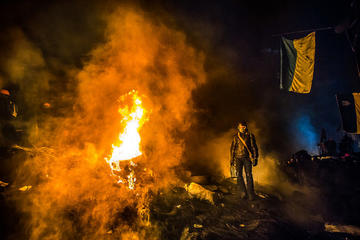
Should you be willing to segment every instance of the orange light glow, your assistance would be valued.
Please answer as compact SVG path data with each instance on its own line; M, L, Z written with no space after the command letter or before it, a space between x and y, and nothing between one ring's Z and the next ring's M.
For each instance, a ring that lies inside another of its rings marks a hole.
M133 169L136 165L132 160L129 167L130 173L126 179L121 178L117 173L121 171L120 163L121 161L130 160L142 155L140 148L141 136L140 138L139 130L146 121L148 120L145 116L145 110L142 106L142 101L136 90L132 90L127 94L121 97L120 100L121 102L125 101L128 97L132 97L132 106L129 108L128 104L123 108L119 108L118 112L120 113L122 117L121 124L125 126L124 131L118 135L119 143L118 145L112 145L112 153L110 158L105 158L111 169L112 175L118 177L118 183L123 183L127 180L129 189L134 189L135 181L136 181L135 174Z
M0 89L0 92L1 94L10 96L10 92L8 90L4 89Z
M50 108L51 106L51 104L47 102L46 102L43 104L44 108Z

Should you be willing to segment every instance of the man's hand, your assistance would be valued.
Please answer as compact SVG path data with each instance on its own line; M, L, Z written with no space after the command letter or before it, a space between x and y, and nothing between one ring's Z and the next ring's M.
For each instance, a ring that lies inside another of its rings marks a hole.
M253 165L254 167L257 166L258 162L258 159L256 157L253 161Z

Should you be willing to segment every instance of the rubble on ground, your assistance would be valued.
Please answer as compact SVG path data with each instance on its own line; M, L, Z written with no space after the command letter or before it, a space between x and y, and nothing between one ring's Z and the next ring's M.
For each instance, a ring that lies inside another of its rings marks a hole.
M192 198L197 198L201 200L205 200L211 203L211 204L215 204L215 202L216 200L221 198L223 196L219 193L213 192L218 189L213 187L210 188L214 190L212 191L207 189L199 184L193 182L189 184L186 184L185 186L185 190L190 194L188 195Z
M185 240L196 239L297 239L307 239L311 240L324 239L340 239L332 233L324 232L324 224L316 211L312 212L305 208L308 206L298 206L296 201L280 199L274 195L265 192L265 189L258 190L256 200L252 201L240 199L240 192L238 192L235 184L229 178L223 181L215 184L202 185L195 183L189 183L184 187L176 187L171 190L165 191L154 196L151 207L151 222L158 225L161 230L161 239L181 239ZM290 210L292 208L303 214L302 218L307 218L306 222L299 222L294 220ZM218 192L223 197L212 201L210 196L214 196ZM227 189L227 193L221 192L220 189ZM295 194L294 197L299 197L299 194Z
M353 235L360 236L360 227L355 226L351 225L338 225L326 223L325 226L325 231L329 232L342 233L347 233Z
M241 193L237 190L235 182L231 179L223 179L204 176L192 176L190 171L183 171L183 180L171 187L151 194L149 222L161 233L161 239L180 239L184 240L197 239L252 239L256 240L271 239L281 239L308 240L329 239L333 240L354 239L359 236L359 228L348 219L354 221L359 219L357 211L351 211L357 209L359 204L358 197L352 188L348 189L345 179L354 177L353 171L357 169L353 164L349 167L337 168L332 166L347 166L342 163L322 162L320 174L317 179L318 183L312 186L319 189L320 198L323 208L315 208L313 204L309 199L306 192L294 191L286 197L276 190L257 185L255 187L257 198L253 201L240 199ZM11 231L15 226L21 237L21 231L26 232L21 225L16 225L21 216L14 210L11 202L6 198L10 193L20 197L26 194L30 194L36 190L36 185L31 186L26 183L16 186L14 184L0 188L2 192L0 196L0 212L13 217L1 222L3 226L1 230ZM131 216L135 218L137 213L136 209L130 209ZM107 236L114 236L114 231L110 227ZM338 205L339 200L349 203L346 209L344 204ZM345 178L339 174L350 171ZM4 178L0 185L5 185L8 181ZM305 180L311 175L302 174ZM339 209L329 209L337 205ZM334 174L335 178L328 178ZM338 191L331 192L334 188Z

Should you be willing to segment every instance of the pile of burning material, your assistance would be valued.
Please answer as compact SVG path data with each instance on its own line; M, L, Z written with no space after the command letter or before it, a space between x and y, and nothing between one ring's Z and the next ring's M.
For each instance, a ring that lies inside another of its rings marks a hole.
M180 164L183 159L185 144L185 133L191 128L195 115L193 99L193 91L206 82L205 53L195 48L180 29L173 29L132 4L123 3L106 12L98 11L102 24L98 29L102 40L89 45L88 52L84 52L72 61L76 65L59 64L59 69L48 68L42 64L53 60L42 54L45 49L32 44L24 32L19 38L24 39L26 44L19 40L14 42L14 57L9 53L10 61L15 66L18 53L35 51L42 63L38 68L31 64L24 69L24 78L15 79L21 88L18 94L26 105L28 116L20 118L28 123L26 144L15 142L30 149L20 167L16 169L17 175L16 182L8 182L17 186L33 186L26 191L17 193L15 205L19 212L29 216L24 222L30 236L20 237L16 239L104 239L108 238L119 239L135 238L142 239L156 239L156 232L148 219L152 194L160 188L164 188L178 180L173 178L172 168ZM16 105L6 111L15 115ZM27 45L25 52L21 45ZM46 147L47 151L41 151L42 147ZM30 76L27 72L36 74ZM61 59L54 60L60 63Z
M147 168L143 158L138 156L137 158L129 160L125 160L121 161L117 164L116 168L112 169L111 173L115 178L117 184L123 184L127 186L130 190L134 190L135 186L142 188L145 184L150 184L154 182L154 174L152 170Z
M119 112L122 116L122 122L125 126L123 132L119 134L118 139L120 143L119 145L113 145L112 148L113 148L111 156L105 159L109 165L111 169L111 174L117 178L117 183L127 183L129 189L134 189L136 180L135 171L137 166L136 161L143 154L140 150L140 144L141 138L139 132L139 130L146 121L148 120L145 109L142 106L142 101L136 90L134 90L125 95L121 97L121 101L125 101L125 98L132 98L132 106L130 109L127 105L123 108L119 108ZM144 168L144 172L148 169Z

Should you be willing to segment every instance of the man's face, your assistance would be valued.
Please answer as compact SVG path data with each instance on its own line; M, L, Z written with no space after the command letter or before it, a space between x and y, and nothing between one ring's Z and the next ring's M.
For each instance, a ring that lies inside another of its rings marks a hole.
M246 130L246 126L245 126L241 124L239 124L238 127L237 126L239 132L244 133Z

